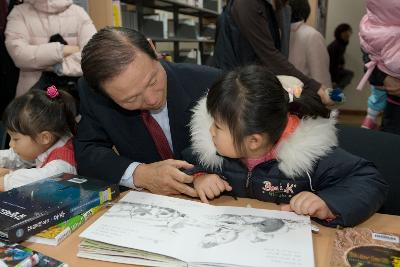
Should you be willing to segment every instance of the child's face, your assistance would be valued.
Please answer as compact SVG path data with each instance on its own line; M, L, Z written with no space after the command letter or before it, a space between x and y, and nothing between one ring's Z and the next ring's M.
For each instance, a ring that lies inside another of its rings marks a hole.
M223 156L231 158L240 158L241 156L237 152L234 146L233 138L227 125L224 123L219 122L214 119L214 121L210 128L210 132L212 136L212 139L218 153Z
M10 135L11 139L9 143L10 148L13 148L14 152L18 154L21 159L28 161L33 161L41 154L47 150L47 147L43 145L36 142L30 136L8 131L9 136Z

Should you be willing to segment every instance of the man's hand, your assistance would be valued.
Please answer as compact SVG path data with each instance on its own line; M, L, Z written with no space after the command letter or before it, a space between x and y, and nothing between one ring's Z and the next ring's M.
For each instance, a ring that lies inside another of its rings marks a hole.
M70 55L80 51L80 50L79 46L71 45L64 45L63 49L63 53L64 57L68 57Z
M282 211L293 211L298 214L303 215L308 215L312 217L316 217L322 220L330 219L334 219L336 217L331 211L324 201L318 196L310 192L304 191L294 196L291 200L290 204L284 205L281 208Z
M199 176L195 178L194 179L194 187L196 191L202 202L207 203L209 203L207 199L212 199L220 195L222 192L226 191L230 191L233 189L232 188L225 180L221 179L218 175L214 174L204 174L206 175Z
M335 105L335 103L329 96L328 91L327 93L327 88L325 86L321 86L317 93L320 97L322 102L327 108L331 107Z
M133 175L134 177L135 186L147 189L151 192L157 194L165 195L184 194L193 197L198 197L195 189L185 184L193 183L193 177L186 174L179 170L181 168L188 169L194 166L184 161L169 159L166 160L149 164L140 164L135 170Z
M400 79L395 78L391 76L387 76L384 80L384 85L385 89L388 93L388 94L396 96L400 96Z

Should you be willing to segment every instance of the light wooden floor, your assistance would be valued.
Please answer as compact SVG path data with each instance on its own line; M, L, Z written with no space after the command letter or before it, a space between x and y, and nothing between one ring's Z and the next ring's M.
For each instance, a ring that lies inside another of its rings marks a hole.
M339 112L338 122L340 123L352 125L357 126L361 126L361 124L365 116L365 115L346 114L340 113Z
M338 122L340 123L352 125L361 127L361 125L364 119L366 114L364 114L361 112L354 112L354 113L346 111L343 111L339 112ZM379 116L378 120L379 124L381 120L381 116Z

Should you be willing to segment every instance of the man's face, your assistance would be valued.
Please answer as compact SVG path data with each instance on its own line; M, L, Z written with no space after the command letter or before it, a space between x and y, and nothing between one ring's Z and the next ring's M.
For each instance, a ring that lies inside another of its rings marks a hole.
M133 62L129 64L123 72L113 78L102 83L102 86L107 95L116 103L123 108L129 110L157 110L164 106L166 102L167 88L167 78L166 73L160 62L152 59L143 52L137 51L137 55Z

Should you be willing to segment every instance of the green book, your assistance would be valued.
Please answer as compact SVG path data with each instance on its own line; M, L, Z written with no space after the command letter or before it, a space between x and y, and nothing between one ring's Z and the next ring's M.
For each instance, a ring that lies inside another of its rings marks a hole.
M104 205L99 205L85 212L75 216L67 220L49 228L35 235L30 237L27 241L37 243L49 245L56 246L69 236L78 228L87 221L90 217L98 212Z

